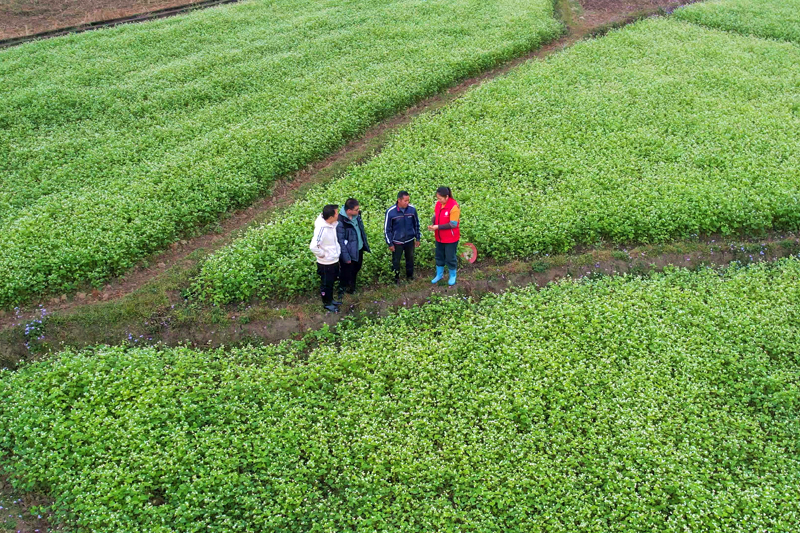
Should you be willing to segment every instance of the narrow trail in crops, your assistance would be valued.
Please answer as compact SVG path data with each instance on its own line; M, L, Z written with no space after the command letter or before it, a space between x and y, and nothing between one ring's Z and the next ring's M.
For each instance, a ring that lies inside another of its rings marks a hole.
M440 94L423 100L403 112L372 127L361 137L349 143L334 153L275 183L271 195L256 202L249 207L230 213L216 225L213 231L174 243L168 250L150 257L125 275L110 281L102 290L92 289L79 290L73 294L54 295L22 308L15 312L0 311L0 330L37 317L39 308L44 307L50 312L67 313L75 309L99 303L118 300L133 293L174 269L186 271L196 268L199 261L198 253L210 253L228 244L249 226L265 220L277 209L287 207L297 199L299 192L314 184L328 180L340 173L349 165L366 161L380 151L393 132L409 123L414 117L440 108L452 102L475 86L503 75L527 61L542 58L558 52L581 40L602 34L610 29L623 26L646 17L667 13L693 1L655 0L582 0L582 9L576 9L571 0L558 0L560 15L569 31L558 40L478 76L467 79Z
M689 269L718 268L732 264L770 263L785 257L800 255L800 237L791 233L773 233L756 238L737 238L713 236L676 243L622 247L579 248L569 255L541 256L535 259L498 264L489 259L478 265L465 265L459 269L459 280L454 288L442 282L435 286L430 284L431 268L419 267L414 282L402 282L399 286L377 282L362 286L355 295L345 295L340 313L333 314L323 311L316 294L303 295L290 300L256 300L249 303L221 307L199 306L180 297L179 291L162 291L154 301L140 296L96 310L86 306L46 317L42 325L15 315L16 327L0 332L0 367L12 368L21 360L29 360L66 347L78 349L101 344L115 345L126 342L132 345L187 345L199 348L253 344L267 344L300 337L306 332L327 326L334 327L343 319L363 320L389 315L400 309L427 303L436 296L480 297L501 293L515 287L543 287L563 279L593 278L626 274L643 275L677 267ZM34 331L29 334L22 333L29 328Z

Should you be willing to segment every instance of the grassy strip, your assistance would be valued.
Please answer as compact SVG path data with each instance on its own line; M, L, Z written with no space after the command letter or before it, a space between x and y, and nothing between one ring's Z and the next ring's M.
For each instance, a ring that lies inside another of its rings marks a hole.
M799 261L786 260L773 264L694 273L680 270L635 280L618 277L509 292L474 304L460 298L442 300L373 322L311 334L302 341L267 347L199 352L188 349L101 347L0 373L0 460L20 488L47 489L55 498L54 515L82 529L96 531L340 531L361 529L403 531L793 531L800 517L800 426L796 414L800 398Z
M677 18L709 27L767 38L792 41L800 44L800 0L716 0L689 5L674 12Z
M260 0L199 12L176 18L38 42L0 52L0 306L7 306L44 291L69 290L85 280L96 285L224 212L247 203L267 191L274 180L332 151L376 122L445 87L554 38L564 29L553 17L552 0L390 0L342 1Z
M388 274L388 252L382 244L383 210L391 204L398 188L410 190L424 222L431 216L433 192L438 185L450 185L462 206L464 240L474 242L482 254L502 260L570 250L577 245L603 242L659 242L701 234L800 228L798 201L800 150L797 133L800 128L800 50L796 46L714 31L676 20L646 20L597 40L577 44L563 53L524 66L508 76L485 85L440 112L418 118L377 157L333 183L314 190L275 221L254 229L207 260L197 284L198 293L212 302L242 301L255 296L284 296L310 290L314 286L313 259L307 249L312 223L324 203L341 203L351 195L361 200L368 231L376 253L366 255L364 276L374 279ZM432 262L432 240L428 233L418 256L421 263Z

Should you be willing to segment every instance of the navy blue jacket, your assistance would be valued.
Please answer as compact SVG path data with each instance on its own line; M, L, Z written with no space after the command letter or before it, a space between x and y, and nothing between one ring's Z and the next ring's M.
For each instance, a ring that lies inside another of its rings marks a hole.
M414 240L421 240L419 220L416 209L413 205L409 204L406 209L402 210L395 204L386 211L384 229L385 239L388 246L392 246L396 244L405 244Z
M340 215L338 220L339 222L336 230L339 243L341 248L341 260L345 262L352 261L358 261L360 256L358 246L357 225L362 234L363 240L363 252L370 252L366 234L360 213L354 220L350 220L346 215Z

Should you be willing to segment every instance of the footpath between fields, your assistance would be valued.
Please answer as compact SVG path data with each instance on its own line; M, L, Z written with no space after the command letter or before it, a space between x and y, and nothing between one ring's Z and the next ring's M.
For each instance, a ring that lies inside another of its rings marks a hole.
M594 278L611 275L646 275L672 268L703 269L727 265L735 261L743 265L774 260L800 253L800 238L793 234L773 234L760 239L726 238L718 236L666 244L614 247L599 245L593 249L579 250L571 254L544 255L525 261L498 263L486 260L460 269L458 285L449 288L444 282L431 286L432 268L418 268L415 281L396 284L382 282L364 286L354 295L345 295L340 314L324 312L316 293L288 300L258 300L227 306L209 306L184 296L195 271L178 264L149 284L118 300L75 306L63 311L54 311L43 305L33 315L15 311L5 317L5 327L0 333L0 367L12 368L19 362L45 357L66 347L81 348L97 344L164 345L171 346L186 344L197 348L267 344L300 337L309 330L335 326L341 320L369 320L392 313L398 309L426 303L438 295L479 299L484 295L533 284L539 287L564 279Z

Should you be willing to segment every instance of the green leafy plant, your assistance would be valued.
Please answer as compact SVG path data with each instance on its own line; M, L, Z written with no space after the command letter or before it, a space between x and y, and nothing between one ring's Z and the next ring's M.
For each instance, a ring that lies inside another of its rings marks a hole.
M716 0L697 3L677 9L674 16L680 19L710 27L768 38L792 41L800 44L800 0Z
M566 532L795 531L800 510L798 443L800 439L800 327L800 261L694 272L675 268L647 278L602 277L509 292L474 302L461 298L439 299L376 321L348 322L334 334L325 329L284 345L200 352L187 348L99 347L0 372L0 465L19 488L44 490L54 498L54 517L79 531L152 532L183 531L533 531Z
M330 153L377 122L462 79L525 52L561 34L563 26L553 18L552 0L276 0L256 0L157 21L41 41L0 51L0 306L8 306L45 291L71 290L80 282L99 284L196 229L266 193L274 180Z
M356 197L364 208L366 228L376 253L366 255L363 278L387 277L390 263L382 235L384 210L393 203L397 190L408 189L425 225L432 215L434 189L443 184L451 187L463 210L462 238L475 244L481 255L498 259L531 258L595 243L661 242L711 233L757 232L769 229L794 230L800 228L800 144L800 116L790 111L791 102L800 102L800 47L717 31L681 21L661 18L643 21L598 39L579 43L564 52L520 67L509 75L483 85L437 113L421 116L397 135L380 155L329 185L318 187L272 222L252 230L208 259L194 287L202 297L217 303L294 294L314 287L313 259L307 248L314 219L325 204ZM420 263L432 264L433 246L429 232L418 254Z

